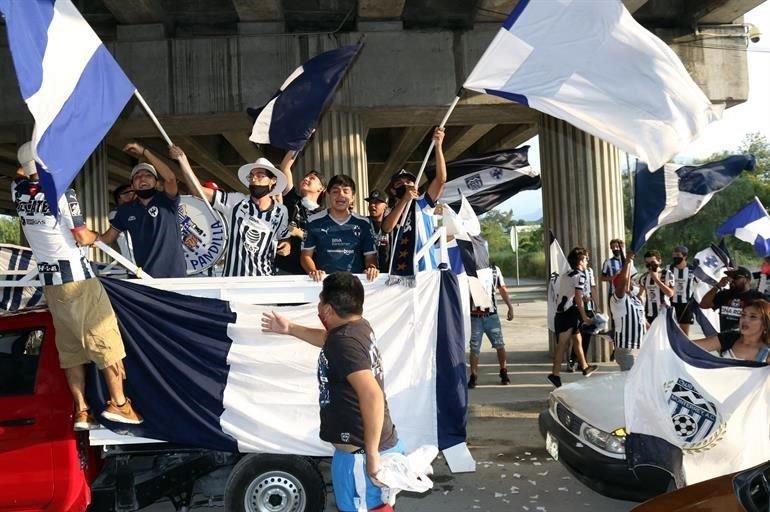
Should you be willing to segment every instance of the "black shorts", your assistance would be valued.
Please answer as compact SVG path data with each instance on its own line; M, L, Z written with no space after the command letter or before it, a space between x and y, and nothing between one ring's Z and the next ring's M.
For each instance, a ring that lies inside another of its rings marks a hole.
M576 332L579 328L581 321L580 314L576 306L574 306L563 312L558 312L555 314L554 327L557 335L565 331Z
M694 324L694 315L692 309L694 307L698 307L697 305L689 303L682 304L675 304L673 305L675 312L675 318L679 324Z

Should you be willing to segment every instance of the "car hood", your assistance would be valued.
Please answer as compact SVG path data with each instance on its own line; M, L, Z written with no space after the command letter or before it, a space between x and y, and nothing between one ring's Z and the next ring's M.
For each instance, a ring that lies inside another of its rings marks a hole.
M565 385L552 392L555 397L567 406L569 410L588 423L606 432L610 433L618 428L625 427L624 398L624 388L626 380L626 372L616 372L607 375L595 376L589 379L582 379L576 382Z

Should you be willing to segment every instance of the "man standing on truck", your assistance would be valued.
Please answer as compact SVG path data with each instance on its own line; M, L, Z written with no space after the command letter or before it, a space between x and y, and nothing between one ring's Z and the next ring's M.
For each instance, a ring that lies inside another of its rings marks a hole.
M395 427L391 420L384 391L384 376L380 355L371 326L362 316L364 296L363 284L350 272L337 272L324 278L318 305L318 315L325 329L311 328L295 324L276 312L263 313L262 331L291 335L321 348L318 365L320 416L320 438L333 444L335 449L332 461L332 480L337 507L341 511L371 510L392 505L376 476L380 466L380 455L384 453L403 452ZM366 491L364 497L357 491L365 487Z
M30 142L19 148L18 157L23 167L17 171L11 193L25 236L36 259L46 301L54 323L59 360L75 403L73 430L85 430L98 425L85 400L85 365L92 362L102 371L110 396L102 416L111 421L128 424L140 424L143 420L135 411L123 390L125 350L115 315L108 297L99 280L95 278L90 263L79 246L92 243L97 236L85 226L74 189L67 190L58 203L59 216L58 221L46 200L39 180Z

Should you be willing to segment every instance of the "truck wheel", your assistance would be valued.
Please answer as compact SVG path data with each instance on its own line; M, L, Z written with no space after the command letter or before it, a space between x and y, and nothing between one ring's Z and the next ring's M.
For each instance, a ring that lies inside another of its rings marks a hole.
M242 458L232 470L225 486L225 511L230 512L323 512L325 505L325 485L322 476L314 462L305 457L267 454L251 454Z

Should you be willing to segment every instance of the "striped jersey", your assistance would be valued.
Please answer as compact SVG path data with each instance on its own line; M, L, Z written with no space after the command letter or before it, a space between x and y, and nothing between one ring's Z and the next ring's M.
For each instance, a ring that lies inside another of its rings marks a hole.
M559 282L559 299L557 307L557 312L563 312L568 310L575 305L575 294L576 290L584 291L586 276L583 271L572 269L567 274L560 277Z
M602 266L601 275L607 277L614 277L622 270L623 264L623 258L617 258L613 256L605 260ZM614 295L614 286L611 280L608 284L609 286L609 294ZM637 273L635 266L631 262L631 271L629 275L632 276Z
M613 294L610 300L610 305L615 326L615 332L614 343L617 348L632 349L639 349L643 338L646 332L645 310L641 301L636 295L632 295L627 293L624 297L619 299Z
M670 298L663 294L661 290L647 271L642 277L640 281L645 291L645 313L647 317L655 318L663 308L670 306ZM672 286L672 275L666 268L660 268L660 280L668 286Z
M584 302L584 307L586 312L594 311L594 303L592 296L592 287L596 286L593 270L588 266L585 271L585 280L583 290L583 295L592 299L588 302Z
M250 196L240 193L215 190L212 200L212 206L224 215L229 229L229 235L223 275L228 277L235 276L264 276L273 275L278 242L288 237L288 216L286 208L280 203L273 200L271 206L262 212Z
M673 297L671 299L672 304L686 304L690 299L693 293L693 286L694 272L692 268L688 267L681 269L671 265L670 270L672 276L674 293Z
M487 312L493 314L497 313L496 292L499 287L504 284L504 278L498 266L494 266L492 269L492 277L491 281L492 285L491 290L491 300L492 308L477 308L473 302L471 297L471 310L474 312L485 313Z
M35 257L41 278L45 285L58 285L88 279L95 277L89 262L85 255L84 250L79 247L71 231L78 226L84 226L78 200L74 190L67 190L58 202L59 214L58 221L50 209L38 182L23 177L13 181L11 193L24 233Z

